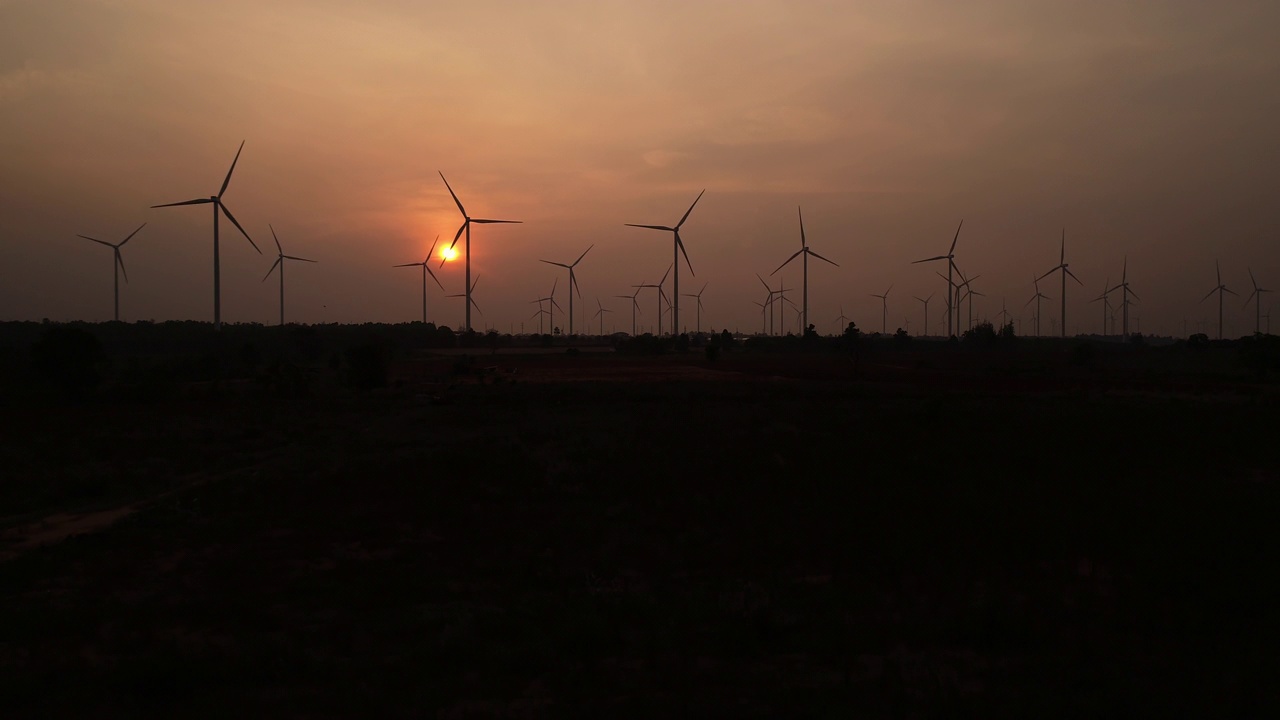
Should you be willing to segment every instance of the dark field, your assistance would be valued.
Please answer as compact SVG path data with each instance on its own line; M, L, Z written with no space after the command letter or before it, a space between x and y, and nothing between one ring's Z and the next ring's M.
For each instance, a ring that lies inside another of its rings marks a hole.
M147 401L15 402L4 411L0 595L0 712L1 716L330 717L1066 717L1134 715L1259 717L1280 707L1275 671L1280 609L1276 587L1280 465L1275 449L1277 386L1264 377L1220 371L1232 361L1151 353L1083 363L1067 351L1033 356L884 352L854 361L846 354L739 353L709 361L700 354L629 357L609 354L475 355L477 374L455 375L457 357L404 355L391 365L391 387L360 393L319 377L307 392L281 397L252 383L200 385Z

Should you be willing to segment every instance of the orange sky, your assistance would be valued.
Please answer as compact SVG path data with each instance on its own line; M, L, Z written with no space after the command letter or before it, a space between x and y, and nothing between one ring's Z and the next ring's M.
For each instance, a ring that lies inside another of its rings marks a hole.
M536 260L570 261L595 242L577 274L592 314L597 296L614 311L605 327L629 328L628 285L656 281L671 262L670 238L622 223L674 224L703 187L706 194L682 232L697 277L680 276L682 294L707 284L703 326L758 329L759 281L799 247L795 208L802 204L811 247L842 266L810 265L810 320L830 332L841 306L862 328L880 328L879 294L890 284L890 328L921 321L915 296L943 290L931 268L907 263L945 251L958 220L965 219L956 260L984 294L978 314L997 313L1002 299L1028 323L1032 276L1054 267L1063 225L1071 268L1086 285L1067 290L1069 330L1098 331L1101 308L1087 302L1118 277L1126 253L1143 331L1181 332L1217 315L1214 302L1198 303L1214 284L1214 258L1239 298L1227 298L1228 333L1252 330L1248 266L1264 286L1280 288L1277 246L1280 94L1279 4L1266 2L956 2L591 1L425 3L402 0L184 3L170 0L0 0L0 319L110 319L111 251L75 237L77 233L115 240L148 223L123 251L131 282L120 290L123 319L212 319L211 228L208 207L149 210L147 206L214 194L241 140L247 143L225 200L265 253L222 228L223 321L275 322L278 287L260 280L275 257L267 224L274 224L288 252L322 261L288 268L288 317L305 322L409 321L420 317L420 274L391 265L419 260L437 233L449 239L461 220L436 172L443 170L473 216L520 219L525 225L476 227L473 254L479 327L518 328L557 276L564 307L565 273ZM430 319L457 327L463 304L431 285ZM449 294L462 291L461 263L437 271ZM645 292L641 324L653 325L653 296ZM788 286L799 286L799 269L784 271ZM681 325L696 322L686 299ZM930 323L943 318L935 299Z

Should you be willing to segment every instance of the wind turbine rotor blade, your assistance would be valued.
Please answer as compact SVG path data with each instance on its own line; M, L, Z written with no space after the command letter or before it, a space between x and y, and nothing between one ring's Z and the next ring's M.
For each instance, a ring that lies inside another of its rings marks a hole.
M428 259L433 255L438 242L441 235L437 235L427 255Z
M675 242L685 260L691 276L696 276L682 241L679 236L678 231L674 233L675 235Z
M959 224L953 238L953 242L950 248L948 253L948 257L952 256L958 240L958 236L962 227L963 223L963 218Z
M453 239L450 244L450 250L456 245L456 243L466 229L470 221L471 220L464 220L464 223L460 225L459 229L457 230Z
M702 190L678 223L673 230L678 230L687 219L702 196L705 192L706 189Z
M128 283L128 278L124 263L123 262L122 255L117 246L114 250L115 258L125 279L126 283Z
M240 146L238 149L232 164L222 184L218 194L219 199L224 194L228 186L233 173L244 145L243 139Z
M484 315L483 311L480 308L474 298L471 298L470 301L471 304L479 314Z
M557 309L564 310L558 305L558 301L557 303L554 298L549 298L550 302L551 305Z
M541 262L568 269L570 266L565 264L551 261L543 260L538 260Z
M1220 262L1215 259L1215 263L1217 275L1217 282L1220 287L1222 284L1221 280L1220 267Z
M319 261L296 256L280 256L292 260L303 261L312 263L316 263Z
M465 219L467 216L466 212L462 204L443 175L441 171L438 171L448 190L451 196L454 200L461 214L462 214Z
M834 266L839 267L839 265L833 261L830 260L813 251L806 248L808 254L819 259L829 263Z
M217 205L226 216L250 243L260 255L261 251L248 234L238 222L226 206L225 204L219 201Z
M1069 269L1064 267L1063 269L1066 274L1076 280L1079 285L1084 286L1083 282L1079 280L1080 279L1073 274Z
M117 247L121 247L124 245L142 229L145 227L146 223L143 223L116 246Z
M579 258L571 265L576 266L594 246L594 242L587 250L582 253Z
M1214 288L1213 290L1209 291L1209 293L1205 296L1204 296L1200 302L1202 303L1210 297L1216 292L1218 292L1219 288Z
M424 262L421 264L426 271L429 276L435 281L442 291L444 290L443 286L430 268L428 263Z
M1056 267L1037 278L1036 277L1036 282L1049 276L1058 271L1061 267Z
M658 284L659 289L661 290L661 288L671 271L674 265L674 262L667 270L662 277L662 278Z
M1243 305L1246 306L1258 294L1256 288L1252 294L1244 301Z
M757 273L756 276L772 295L773 291L763 279Z
M1251 283L1256 290L1257 286L1256 280L1252 274L1251 269L1252 268L1248 268L1248 272L1251 280Z
M522 224L523 221L502 220L496 219L471 219L470 222L480 224Z
M1128 288L1127 283L1124 290L1131 295L1136 299L1140 300L1140 298L1137 294L1137 293L1133 291Z
M1225 292L1234 295L1238 297L1238 294L1224 286L1223 285L1222 290Z
M937 256L926 259L914 261L909 264L917 264L934 261L948 259L949 256L943 255L941 256Z
M276 260L270 267L269 271L264 277L262 281L263 282L270 277L275 270L277 266L281 264L283 256L279 256Z
M273 239L277 247L279 255L283 256L283 251L273 227L269 222L269 228L271 231Z
M163 204L160 205L150 206L152 209L157 208L192 205L213 203L215 201L209 198L201 198L187 201Z
M623 224L626 226L659 230L672 232L676 229L671 227L666 226L652 225L630 224Z
M798 257L804 253L804 247L802 249L796 252L785 261L776 269L771 273L771 277L781 270L784 267L797 257Z
M81 235L76 236L105 246L115 248L112 244L98 239L87 236Z
M417 267L425 264L420 262L418 263L411 263L394 265L391 267Z
M801 241L802 249L808 246L807 244L803 222L802 212L800 206L797 206L800 229Z

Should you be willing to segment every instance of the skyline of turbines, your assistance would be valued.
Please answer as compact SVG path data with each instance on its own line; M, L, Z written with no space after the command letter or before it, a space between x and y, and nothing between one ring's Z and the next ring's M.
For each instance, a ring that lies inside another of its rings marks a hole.
M701 316L705 307L700 292L695 294L678 292L679 261L682 256L690 274L694 272L680 231L706 192L703 188L675 226L623 223L624 226L672 232L673 261L662 281L655 285L634 286L636 294L617 297L631 299L633 303L633 335L638 329L636 314L641 312L636 298L643 287L655 287L658 292L658 333L662 335L663 315L670 313L669 329L672 334L687 330L679 324L679 297L692 297L697 302L695 332L701 332ZM761 278L770 296L761 307L769 316L769 326L786 334L786 314L781 309L787 305L799 308L799 329L802 333L809 324L807 259L812 255L838 268L839 264L817 253L808 245L801 206L796 206L801 246L770 274L775 275L802 254L802 303L798 307L787 295L788 288L773 289ZM966 276L955 261L958 237L963 227L963 219L957 227L947 254L914 261L909 264L947 260L947 331L959 335L962 322L958 311L963 312L965 299L969 302L965 329L973 328L976 298L986 296L972 284L982 275ZM208 197L150 206L156 208L203 204L214 204L214 328L221 328L220 215L225 215L260 255L262 251L225 203L224 197L245 145L242 141L217 193ZM472 329L470 310L480 308L472 296L478 277L472 279L470 263L470 227L472 222L482 224L497 223L518 224L523 221L471 217L441 171L440 176L463 219L449 247L451 251L465 233L467 239L464 246L465 282L460 296L466 297L463 330ZM1123 335L1130 335L1130 305L1140 299L1128 283L1127 257L1123 261L1121 283L1113 287L1107 282L1100 298L1104 306L1103 334L1115 333L1115 312L1120 312ZM1035 293L1027 304L1036 303L1035 332L1040 333L1041 310L1040 301L1049 297L1040 292L1038 281L1060 271L1062 287L1060 321L1054 323L1059 334L1065 336L1068 326L1066 316L1066 275L1084 286L1065 260L1065 231L1061 231L1059 264L1034 280ZM144 227L144 223L120 243L114 244L84 235L77 236L113 248L113 320L119 320L119 276L129 280L119 249ZM261 281L266 281L274 271L280 274L279 322L285 323L284 268L286 261L317 262L307 258L285 255L274 228L268 224L279 253ZM568 269L570 301L568 332L574 335L578 320L574 312L574 295L583 298L574 269L597 244L593 242L572 264L545 260L541 262ZM422 263L399 264L393 267L423 266L422 313L423 323L428 321L426 289L428 274L444 292L444 285L429 266L439 240L439 235ZM1244 304L1254 301L1254 332L1262 332L1262 295L1271 291L1260 286L1248 268L1253 290ZM1225 293L1237 294L1222 283L1219 265L1217 286L1201 299L1201 303L1215 292L1219 293L1218 338L1225 336ZM883 295L869 294L882 300L882 332L887 333L887 292ZM927 300L913 295L923 304L925 334L929 326ZM561 309L554 301L554 284L551 305L544 311L551 317L554 328L554 309ZM668 296L664 286L668 274L673 280L673 292ZM1118 307L1108 297L1117 290L1122 294ZM1000 314L1006 321L1011 316L1003 305ZM842 307L837 321L848 321ZM601 309L611 311L598 302L598 316ZM539 301L540 313L545 309ZM961 282L954 281L957 273Z

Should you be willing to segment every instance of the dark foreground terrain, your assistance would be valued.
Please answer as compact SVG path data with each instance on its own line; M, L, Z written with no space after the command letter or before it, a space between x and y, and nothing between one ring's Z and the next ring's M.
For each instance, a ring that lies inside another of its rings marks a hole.
M65 716L272 717L1066 717L1130 715L1260 717L1280 706L1274 674L1278 621L1276 396L1272 386L1113 383L1063 376L1015 379L887 366L850 375L848 359L628 357L505 358L493 381L437 386L431 361L398 365L399 386L366 393L324 388L291 398L217 388L146 402L20 406L5 412L0 560L0 715L7 718Z

